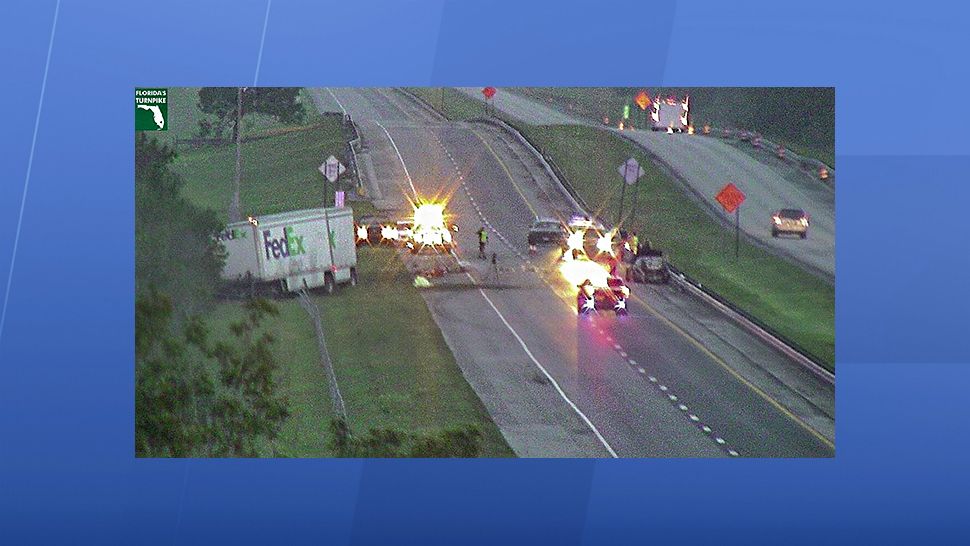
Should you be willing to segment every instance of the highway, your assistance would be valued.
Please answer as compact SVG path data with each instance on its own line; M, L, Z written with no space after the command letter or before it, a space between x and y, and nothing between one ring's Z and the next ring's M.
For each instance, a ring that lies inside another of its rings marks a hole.
M530 258L525 240L529 222L536 216L563 216L575 211L566 196L526 148L501 129L487 124L448 122L395 89L312 89L315 105L323 111L346 111L358 124L366 152L359 159L367 190L380 207L404 209L408 197L448 197L448 207L460 225L458 257L469 273L450 275L425 292L426 301L465 375L517 455L531 457L834 457L834 389L689 295L668 286L635 286L629 316L618 318L609 313L579 318L575 311L575 287L569 286L558 272L557 251L550 249ZM486 225L497 264L477 259L476 229Z
M726 225L734 226L734 215L725 215L712 197L728 182L733 182L747 195L741 210L741 229L752 240L829 281L834 283L834 219L835 199L834 190L808 174L780 161L767 157L760 159L719 138L638 130L609 129L632 140L660 159L687 188L695 199ZM569 124L593 125L588 121L558 110L537 100L501 88L492 100L496 109L510 116L534 125ZM804 240L788 236L771 237L771 213L783 208L797 208L805 210L811 218L810 235ZM483 100L479 88L459 88L464 94L477 100Z

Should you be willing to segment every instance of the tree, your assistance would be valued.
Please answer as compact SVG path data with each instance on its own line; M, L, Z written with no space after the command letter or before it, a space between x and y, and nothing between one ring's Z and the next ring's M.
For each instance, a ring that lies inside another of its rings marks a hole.
M264 317L278 312L275 306L263 300L252 300L246 304L246 317L230 326L232 340L210 343L208 326L200 317L190 317L180 329L173 319L171 300L156 292L139 297L136 303L135 357L136 363L135 407L136 423L136 455L146 457L258 456L267 452L289 414L287 397L278 395L275 374L278 368L272 348L275 341L269 333L256 334Z
M213 299L224 260L224 251L215 237L223 226L213 211L195 206L180 195L185 181L171 170L170 165L176 154L167 146L140 132L135 141L135 268L136 294L147 294L154 289L170 297L174 307L182 316L200 312Z
M258 113L270 116L283 123L300 123L305 117L305 110L299 99L300 87L263 88L253 87L244 90L242 103L243 117L250 113ZM232 138L235 139L238 130L237 111L238 87L204 87L199 90L199 107L202 112L216 116L217 124L208 126L208 131L221 135L223 128L232 127Z

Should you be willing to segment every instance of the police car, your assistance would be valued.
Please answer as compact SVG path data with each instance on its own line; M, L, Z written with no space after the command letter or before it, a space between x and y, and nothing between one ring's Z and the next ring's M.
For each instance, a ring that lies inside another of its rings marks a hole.
M570 230L574 231L579 230L593 230L602 232L606 229L602 223L586 215L578 214L572 216L567 224Z

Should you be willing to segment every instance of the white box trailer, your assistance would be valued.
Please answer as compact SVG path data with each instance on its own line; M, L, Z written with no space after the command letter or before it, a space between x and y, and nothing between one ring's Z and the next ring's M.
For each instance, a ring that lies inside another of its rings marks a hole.
M658 96L654 101L651 116L653 124L651 128L655 131L660 131L679 132L686 131L690 123L689 118L690 114L689 109L689 97L679 100L673 97L665 98Z
M329 292L339 283L357 284L357 261L352 208L336 208L302 210L263 216L228 225L219 237L226 251L226 260L222 275L224 279L231 281L252 281L278 284L283 291L295 292L305 288L325 287Z

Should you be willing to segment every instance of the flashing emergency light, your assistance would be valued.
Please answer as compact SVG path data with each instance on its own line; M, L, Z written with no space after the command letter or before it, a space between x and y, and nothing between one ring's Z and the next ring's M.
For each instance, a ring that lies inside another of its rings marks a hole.
M414 208L414 223L415 227L424 227L433 228L444 227L444 204L436 203L425 203L419 205Z
M559 266L560 273L567 282L573 286L579 286L589 279L591 286L587 285L590 290L599 287L606 287L609 276L609 272L601 265L593 261L586 259L581 259L571 260L561 262Z
M596 245L597 250L601 253L605 253L614 254L613 245L613 237L615 233L613 230L604 234L598 238Z

